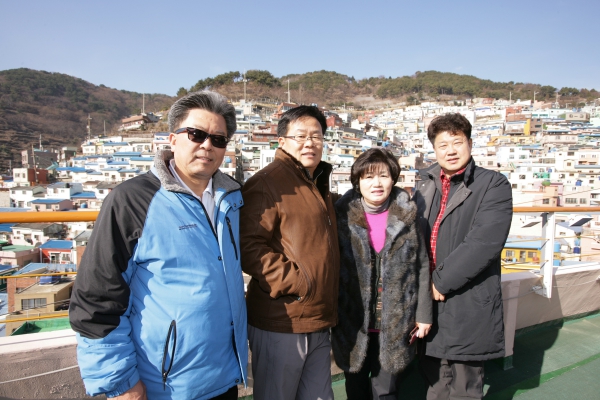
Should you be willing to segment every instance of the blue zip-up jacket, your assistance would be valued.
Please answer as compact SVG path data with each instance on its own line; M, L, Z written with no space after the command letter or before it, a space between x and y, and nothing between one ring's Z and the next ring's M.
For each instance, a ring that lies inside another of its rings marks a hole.
M173 154L169 151L160 151L151 172L124 182L115 188L105 200L79 268L70 303L70 320L72 328L77 332L79 365L87 393L93 395L104 393L110 398L130 390L140 378L145 385L149 399L207 399L220 395L233 386L247 381L247 319L239 247L239 209L243 204L239 183L218 170L213 177L215 203L214 228L201 202L179 184L169 171L167 165Z

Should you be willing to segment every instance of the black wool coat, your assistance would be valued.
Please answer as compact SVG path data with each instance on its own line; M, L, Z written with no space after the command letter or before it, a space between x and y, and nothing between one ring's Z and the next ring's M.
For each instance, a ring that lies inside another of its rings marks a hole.
M478 167L471 158L463 175L452 178L449 199L438 231L436 251L436 266L431 278L436 288L446 299L442 302L435 302L433 307L434 321L432 328L426 339L426 354L433 357L452 360L469 361L487 360L504 356L505 352L501 282L501 263L500 256L510 229L513 211L511 186L506 177L497 172ZM441 196L440 165L436 164L421 172L421 180L414 198L418 206L422 230L428 240L440 208Z
M395 187L391 191L385 243L381 251L381 274L383 281L379 360L383 369L391 373L399 373L410 363L414 356L414 346L408 346L408 336L416 322L432 323L432 306L428 256L416 218L417 207L405 190ZM350 189L335 205L340 249L340 279L337 326L332 329L332 348L337 365L346 372L359 372L366 357L368 345L369 309L372 291L371 281L374 267L367 223L359 192Z

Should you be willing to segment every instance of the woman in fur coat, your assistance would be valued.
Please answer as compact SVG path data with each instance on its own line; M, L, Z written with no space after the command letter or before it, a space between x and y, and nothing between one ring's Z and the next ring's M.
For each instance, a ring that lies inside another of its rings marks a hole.
M416 337L423 338L430 330L432 319L432 306L428 258L426 247L418 228L416 205L404 190L394 186L400 173L400 166L392 154L385 149L373 148L360 155L352 167L351 178L353 188L337 201L336 208L341 261L340 266L340 286L338 306L338 324L332 331L332 348L337 365L345 372L347 399L396 399L396 383L398 375L414 358L415 344L409 345L411 333L416 326Z

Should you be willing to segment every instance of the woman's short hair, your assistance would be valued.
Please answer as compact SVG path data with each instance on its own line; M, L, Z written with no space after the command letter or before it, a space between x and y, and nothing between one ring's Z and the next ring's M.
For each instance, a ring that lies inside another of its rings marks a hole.
M395 157L390 151L382 148L371 148L360 155L352 166L350 179L354 189L358 190L359 186L360 178L370 171L376 166L382 164L388 167L393 183L396 184L401 170L398 160Z
M180 127L180 125L188 116L191 109L200 109L208 111L223 117L225 121L227 133L227 137L231 138L234 134L237 128L235 109L233 105L228 102L227 98L215 92L209 91L200 91L190 93L176 101L171 107L168 117L169 132L173 132Z

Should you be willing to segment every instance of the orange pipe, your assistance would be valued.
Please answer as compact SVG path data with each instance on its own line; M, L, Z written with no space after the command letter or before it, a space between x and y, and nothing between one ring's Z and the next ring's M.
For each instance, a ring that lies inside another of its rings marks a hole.
M45 212L34 212L12 212L0 213L0 223L32 223L55 222L71 222L96 221L99 211L71 211L67 212L63 211Z

